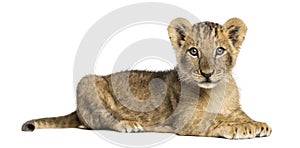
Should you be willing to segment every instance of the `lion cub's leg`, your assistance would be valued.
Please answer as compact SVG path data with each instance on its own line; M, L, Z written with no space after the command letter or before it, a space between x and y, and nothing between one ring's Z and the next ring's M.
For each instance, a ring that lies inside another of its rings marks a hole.
M223 120L219 118L220 123L213 126L209 128L209 130L207 134L207 136L218 137L222 137L230 139L243 139L259 137L266 137L270 135L272 131L271 127L267 125L267 124L263 122L259 122L255 121L248 117L245 113L240 110L239 110L234 113L228 117Z
M265 137L270 135L271 133L271 129L266 123L253 121L252 122L244 123L234 123L236 122L228 123L224 123L220 124L217 128L209 132L208 136L218 137L222 137L230 139L243 139L259 137Z
M127 133L140 132L144 131L144 129L141 124L135 121L124 120L120 120L117 124L113 125L112 129L116 131Z
M81 79L82 80L78 83L77 94L77 102L78 114L80 115L80 119L90 128L95 130L104 129L109 129L121 132L139 132L144 130L141 124L135 121L119 119L117 115L116 117L114 112L116 112L119 107L109 90L109 85L105 78L98 76L93 75L89 75Z
M111 128L116 131L128 133L143 132L151 132L168 133L174 133L175 131L175 129L173 127L166 125L159 124L150 126L144 126L138 122L136 121L122 120L120 121Z

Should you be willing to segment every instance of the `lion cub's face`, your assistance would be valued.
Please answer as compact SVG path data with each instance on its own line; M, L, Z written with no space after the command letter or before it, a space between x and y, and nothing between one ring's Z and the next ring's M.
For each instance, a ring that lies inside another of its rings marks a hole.
M169 37L174 48L176 52L176 56L178 64L179 74L181 80L191 83L197 84L199 86L203 88L212 88L218 85L218 83L226 79L226 74L230 73L232 69L235 64L240 45L242 44L247 29L243 21L237 18L233 18L228 20L224 25L220 25L216 23L208 22L202 22L191 25L186 19L182 18L177 18L171 22L168 28Z

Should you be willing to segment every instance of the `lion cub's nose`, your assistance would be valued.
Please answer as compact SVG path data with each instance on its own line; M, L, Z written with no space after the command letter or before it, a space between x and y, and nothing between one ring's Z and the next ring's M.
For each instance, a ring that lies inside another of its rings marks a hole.
M201 70L200 71L201 75L205 77L207 79L208 79L213 75L215 71L213 70L212 72L206 73Z

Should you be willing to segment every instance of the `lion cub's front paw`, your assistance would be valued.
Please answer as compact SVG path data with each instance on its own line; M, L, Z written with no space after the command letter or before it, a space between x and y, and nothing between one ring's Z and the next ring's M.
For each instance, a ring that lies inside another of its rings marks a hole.
M122 120L115 126L116 128L114 129L120 132L129 133L138 132L142 132L144 129L143 128L138 122L126 120Z
M266 137L270 135L272 131L271 127L266 124L267 123L257 122L250 122L248 123L232 124L228 124L220 126L219 127L216 132L217 132L217 136L224 137L230 139L246 139L258 137Z
M259 122L257 122L256 131L256 137L266 137L270 136L271 132L272 132L272 128L265 123Z

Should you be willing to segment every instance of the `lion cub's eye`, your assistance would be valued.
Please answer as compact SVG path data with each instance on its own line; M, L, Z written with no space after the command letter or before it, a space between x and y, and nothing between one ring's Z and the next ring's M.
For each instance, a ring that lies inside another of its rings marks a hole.
M194 47L191 48L187 51L193 56L198 56L198 50Z
M216 56L222 56L225 52L226 50L222 47L218 47L216 50Z

